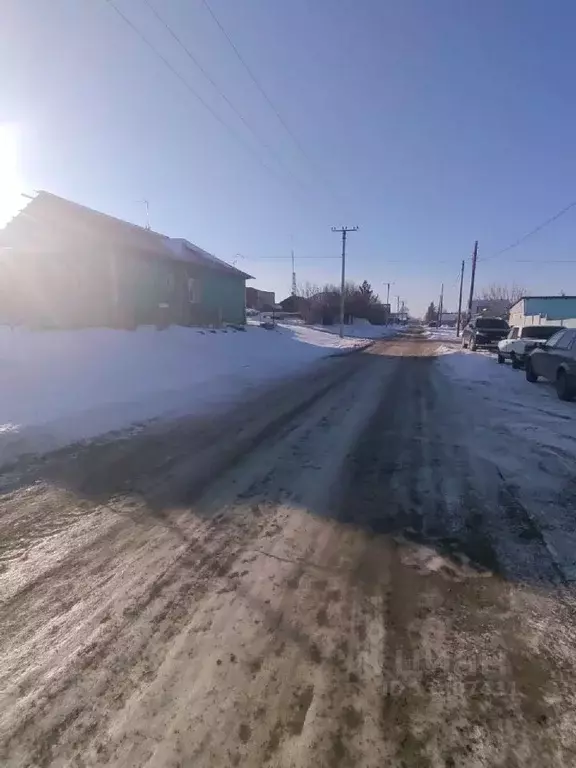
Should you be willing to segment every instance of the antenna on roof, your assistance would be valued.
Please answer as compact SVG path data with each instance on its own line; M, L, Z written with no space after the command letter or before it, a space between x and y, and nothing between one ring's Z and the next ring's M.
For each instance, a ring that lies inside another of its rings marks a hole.
M143 199L143 200L136 201L139 202L143 203L145 207L146 217L146 222L145 229L150 230L149 206L149 201L145 199Z

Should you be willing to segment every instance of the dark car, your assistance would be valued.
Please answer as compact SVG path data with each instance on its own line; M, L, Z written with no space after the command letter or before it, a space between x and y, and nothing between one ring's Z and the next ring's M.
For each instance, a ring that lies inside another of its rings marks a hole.
M507 322L500 318L478 317L471 320L469 324L463 330L461 343L463 348L469 348L473 351L479 348L496 348L499 341L506 337L509 332L509 326Z
M562 400L572 400L576 395L576 329L566 329L556 333L543 345L533 350L526 359L525 368L526 379L533 384L542 376L555 384L558 397Z

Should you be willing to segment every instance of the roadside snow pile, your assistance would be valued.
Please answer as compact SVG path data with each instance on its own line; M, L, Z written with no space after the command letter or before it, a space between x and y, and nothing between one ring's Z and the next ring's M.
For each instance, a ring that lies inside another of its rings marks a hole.
M442 327L440 328L426 328L425 333L427 337L435 340L452 341L459 342L460 340L456 335L456 329L449 327Z
M457 351L437 358L438 372L459 385L449 389L454 413L459 413L465 442L474 445L474 469L483 473L483 467L497 466L497 472L507 488L504 503L514 516L525 513L532 522L567 580L576 583L576 536L574 467L576 463L576 404L559 401L554 388L549 382L528 383L523 372L514 370L511 365L498 365L495 356ZM441 380L438 387L446 387Z
M364 324L345 325L344 330L345 338L352 338L366 340L370 340L382 338L396 334L401 328L401 326L381 326L368 323ZM332 335L339 335L339 325L334 325L330 326L311 326L313 330Z
M280 327L273 331L250 327L244 332L232 330L211 332L207 330L174 327L161 331L146 326L133 332L107 329L90 329L74 331L32 331L0 327L0 464L23 453L46 451L77 440L124 428L157 417L171 417L205 410L218 404L233 402L247 389L269 379L293 373L321 357L360 346L360 341L339 338L304 327Z

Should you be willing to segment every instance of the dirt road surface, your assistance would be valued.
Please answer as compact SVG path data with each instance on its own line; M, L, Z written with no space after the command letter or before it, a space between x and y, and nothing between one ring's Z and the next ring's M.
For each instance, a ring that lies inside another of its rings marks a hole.
M258 394L216 420L180 422L170 428L155 427L136 437L69 449L40 460L21 462L1 475L0 556L0 764L5 766L244 767L268 766L453 768L454 766L576 766L576 626L571 571L561 551L550 544L544 519L554 514L574 530L574 464L532 442L521 447L525 485L510 483L498 457L514 455L523 438L509 429L497 401L478 397L442 367L436 343L409 336L380 342L363 353L329 359L305 375ZM528 492L544 474L551 489L544 509ZM570 438L573 405L566 404L563 438Z

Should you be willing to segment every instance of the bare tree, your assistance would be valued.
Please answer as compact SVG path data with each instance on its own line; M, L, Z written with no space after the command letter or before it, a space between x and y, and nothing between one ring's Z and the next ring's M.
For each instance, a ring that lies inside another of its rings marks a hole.
M317 284L315 284L308 281L303 284L299 284L297 290L297 295L306 299L310 299L322 292L321 289Z
M519 300L522 296L526 295L526 290L521 286L514 283L510 285L497 283L493 283L480 291L480 298L487 300L504 300L512 304Z

